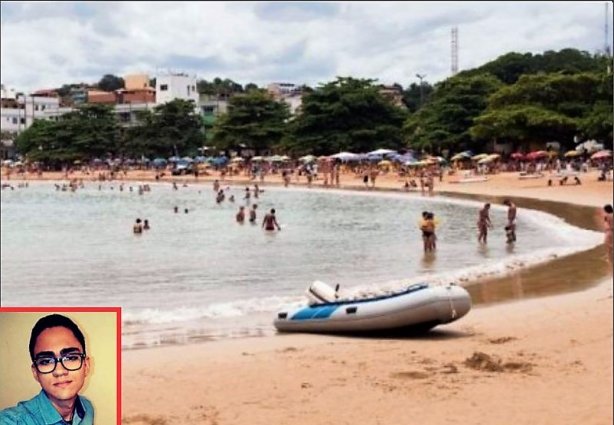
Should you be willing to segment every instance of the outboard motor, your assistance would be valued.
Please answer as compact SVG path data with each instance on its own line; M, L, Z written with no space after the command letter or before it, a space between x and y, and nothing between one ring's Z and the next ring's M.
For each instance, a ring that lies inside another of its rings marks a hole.
M315 281L306 289L305 294L308 299L308 304L313 305L334 302L338 299L338 293L339 285L334 289L327 284L323 282L319 281Z

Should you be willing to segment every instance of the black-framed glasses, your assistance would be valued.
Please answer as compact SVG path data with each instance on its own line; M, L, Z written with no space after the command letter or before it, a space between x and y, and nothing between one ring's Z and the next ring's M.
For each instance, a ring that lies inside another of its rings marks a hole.
M83 364L83 359L87 356L83 353L74 352L76 353L70 353L56 358L54 357L41 357L34 360L33 364L40 373L45 374L53 372L56 368L59 361L65 369L69 371L75 371L80 369Z

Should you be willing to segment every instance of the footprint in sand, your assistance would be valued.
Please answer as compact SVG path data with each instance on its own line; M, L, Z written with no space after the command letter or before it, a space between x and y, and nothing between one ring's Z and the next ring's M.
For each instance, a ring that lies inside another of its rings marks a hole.
M491 339L487 340L492 344L501 344L509 342L517 339L516 337L508 336L504 337L503 337Z
M407 379L424 379L428 378L432 375L430 374L425 372L415 371L409 371L405 372L399 372L391 373L390 377L394 378Z

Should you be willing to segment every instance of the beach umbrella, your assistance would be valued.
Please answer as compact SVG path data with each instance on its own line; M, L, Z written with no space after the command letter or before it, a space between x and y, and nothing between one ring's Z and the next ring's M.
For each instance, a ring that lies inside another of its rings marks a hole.
M473 156L471 152L469 151L465 151L454 155L451 159L452 161L456 161L460 160L469 159Z
M80 165L81 163L81 161L80 160L77 160L73 161L73 164L76 165Z
M582 155L582 152L577 150L573 150L566 152L564 155L564 157L568 158L570 157L574 157Z
M279 155L274 155L269 157L266 159L270 162L283 162L284 160L284 158Z
M343 161L357 160L361 159L361 156L357 154L349 152L339 152L339 153L332 155L331 154L331 158L339 159Z
M220 156L220 157L213 158L213 159L212 163L215 165L222 165L228 162L228 158L224 156Z
M476 155L470 158L473 159L471 160L478 161L487 157L488 157L488 154L484 153Z
M169 160L167 161L172 162L176 162L180 160L180 158L176 156L173 156L167 159Z
M194 162L199 163L204 163L206 161L206 157L202 156L197 156L194 158Z
M478 161L478 164L483 164L492 162L499 159L501 155L497 154L491 154L487 156Z
M317 158L313 155L306 155L304 156L299 158L299 161L306 163L315 161L316 159Z
M392 154L397 153L396 151L389 149L378 149L367 153L367 155L380 155L380 156Z
M525 156L527 157L526 158L530 160L534 160L547 157L549 156L548 152L541 150L537 151L531 152Z
M232 163L237 163L244 162L244 158L240 157L237 157L239 156L233 158L229 161Z
M510 155L511 158L517 160L521 160L525 159L525 155L523 153L519 152L515 152Z
M392 164L392 162L388 160L383 160L377 163L378 166L388 166Z
M261 156L255 156L251 158L251 161L254 162L260 162L264 161L264 158Z
M612 157L612 151L610 150L601 150L601 151L594 153L591 157L591 159L600 159L605 158Z
M184 157L180 159L183 161L185 161L190 163L194 161L193 160L191 157L187 156Z

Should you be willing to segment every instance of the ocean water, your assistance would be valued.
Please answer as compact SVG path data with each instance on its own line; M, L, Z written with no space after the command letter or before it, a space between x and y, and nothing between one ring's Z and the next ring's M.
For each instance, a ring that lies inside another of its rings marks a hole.
M576 228L547 213L519 208L517 231L518 243L509 247L505 242L506 206L492 205L491 214L493 225L487 246L478 245L476 222L481 203L415 194L265 187L259 198L250 201L258 204L258 225L238 224L233 219L240 205L247 205L243 197L245 186L229 186L226 195L235 194L236 201L217 204L211 183L192 185L173 190L170 184L151 184L152 191L137 195L138 183L126 184L121 192L118 183L86 183L86 187L73 192L55 191L54 182L30 182L29 187L1 191L1 301L3 306L122 306L124 349L243 336L253 336L275 333L271 323L277 309L302 303L304 289L315 280L341 285L341 292L350 296L388 292L419 282L466 284L479 277L503 275L515 269L594 247L603 240L599 233ZM423 210L433 211L438 220L438 252L424 255L418 223ZM261 230L262 216L273 207L283 231L271 233ZM152 228L141 235L131 233L135 218L148 219Z

